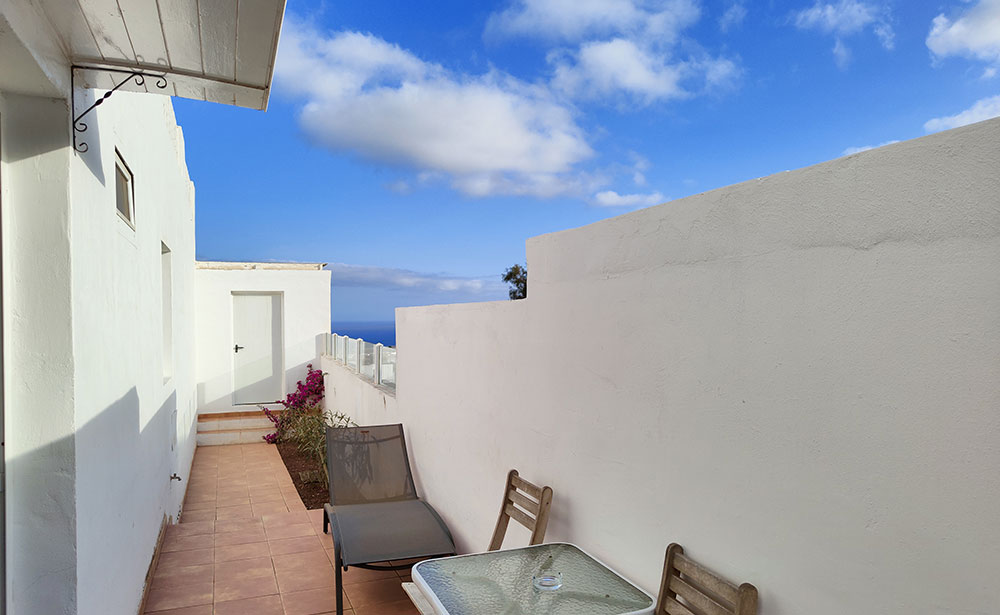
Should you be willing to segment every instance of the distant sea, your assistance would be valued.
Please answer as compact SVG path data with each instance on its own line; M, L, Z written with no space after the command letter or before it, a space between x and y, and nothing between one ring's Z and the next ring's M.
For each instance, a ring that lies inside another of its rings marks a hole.
M333 333L349 336L353 338L361 338L368 342L375 343L380 343L386 346L395 346L395 321L333 321L331 325Z

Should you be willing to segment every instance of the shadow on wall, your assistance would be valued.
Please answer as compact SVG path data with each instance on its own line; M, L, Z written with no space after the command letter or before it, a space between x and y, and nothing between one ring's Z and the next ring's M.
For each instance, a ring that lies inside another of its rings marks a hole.
M16 612L39 615L66 612L134 612L140 601L145 578L164 515L176 517L189 474L191 459L177 459L181 446L176 440L176 392L172 392L140 430L140 400L134 387L70 435L7 459L9 606ZM181 474L183 482L169 480L174 472ZM14 441L19 434L8 430L7 439ZM185 439L194 434L185 430Z
M3 94L6 105L4 129L3 162L14 163L65 148L72 148L71 137L68 130L69 122L69 101L12 94ZM24 117L38 118L37 122L10 121ZM30 134L22 134L20 126L24 126L31 130ZM47 130L35 130L38 125L48 126Z

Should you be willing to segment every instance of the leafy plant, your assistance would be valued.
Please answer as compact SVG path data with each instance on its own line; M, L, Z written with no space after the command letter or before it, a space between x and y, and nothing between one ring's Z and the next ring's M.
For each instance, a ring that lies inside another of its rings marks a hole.
M294 442L300 452L317 462L323 469L325 478L328 482L329 476L326 453L326 430L328 426L335 427L357 426L347 415L315 407L298 415L293 424L289 426L288 439Z
M300 452L315 460L322 468L327 480L329 476L326 460L326 430L328 426L336 427L357 426L346 414L324 410L322 403L325 395L324 375L321 370L315 370L310 363L306 379L297 383L296 391L288 395L284 401L279 402L283 407L283 412L277 413L262 407L264 414L275 426L275 431L262 437L268 443L290 442L295 444Z
M262 436L265 441L272 444L284 441L289 429L298 419L301 415L306 414L308 410L322 407L322 401L325 395L324 373L320 370L314 370L312 364L307 364L307 379L298 381L295 391L287 395L285 400L277 402L283 406L283 410L280 414L273 412L266 407L260 406L266 416L275 426L275 432Z

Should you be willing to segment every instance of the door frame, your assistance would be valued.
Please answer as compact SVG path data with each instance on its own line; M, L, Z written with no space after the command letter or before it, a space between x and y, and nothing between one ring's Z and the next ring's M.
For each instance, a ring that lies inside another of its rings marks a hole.
M281 340L278 351L280 356L281 372L279 399L284 399L287 395L285 343L285 317L286 313L285 306L285 291L271 290L263 290L243 291L231 290L229 304L230 313L229 342L229 352L236 345L235 334L235 296L277 296L281 312L280 325L280 334ZM236 380L236 368L234 355L230 353L231 374L230 391L230 402L232 407L260 406L260 402L237 403L235 395L237 387Z

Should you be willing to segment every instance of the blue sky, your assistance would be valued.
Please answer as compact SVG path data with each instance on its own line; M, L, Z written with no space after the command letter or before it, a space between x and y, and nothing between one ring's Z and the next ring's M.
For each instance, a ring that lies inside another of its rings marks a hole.
M828 160L866 148L1000 115L1000 0L765 2L721 0L512 0L496 2L352 2L289 0L269 108L266 113L179 99L173 103L186 137L188 166L197 191L197 254L199 259L323 261L332 264L334 321L390 320L395 306L504 299L503 269L523 260L526 238L584 224L714 188Z

